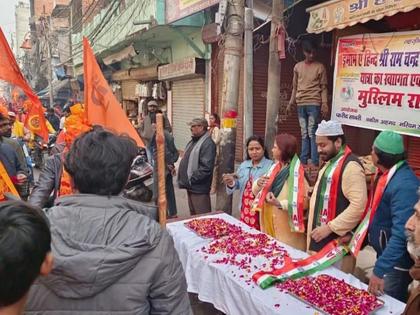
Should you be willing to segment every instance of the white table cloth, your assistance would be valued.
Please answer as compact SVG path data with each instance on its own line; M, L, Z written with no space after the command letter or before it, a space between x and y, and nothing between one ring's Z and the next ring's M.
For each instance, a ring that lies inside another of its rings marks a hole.
M172 236L177 251L184 269L188 286L188 292L198 294L198 298L202 301L213 304L215 308L229 315L242 315L297 314L302 315L309 314L314 315L317 311L309 306L274 287L263 290L253 282L248 281L252 275L246 274L236 266L213 263L210 256L201 252L202 248L211 242L211 240L200 237L183 225L187 220L167 224L167 230ZM366 285L353 276L342 272L333 266L319 273L331 275L356 287L366 289ZM386 305L374 314L401 314L406 305L388 296L382 296L381 298ZM246 231L255 233L257 232L236 219L226 214L217 214L203 217L221 218L230 223L241 226ZM278 243L286 248L292 259L305 258L307 254L284 244ZM252 263L256 267L255 271L260 269L261 261L257 258L253 258Z

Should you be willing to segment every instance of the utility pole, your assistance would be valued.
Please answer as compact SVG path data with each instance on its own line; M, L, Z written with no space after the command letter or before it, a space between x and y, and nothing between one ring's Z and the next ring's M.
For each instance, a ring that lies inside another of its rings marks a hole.
M53 89L52 80L53 82L52 65L52 57L51 44L50 31L50 27L48 23L47 18L44 17L42 21L43 23L44 38L46 47L47 64L48 74L47 72L47 77L49 88L49 107L53 109L54 102Z
M277 120L279 108L280 96L280 80L281 66L278 54L277 30L283 23L283 18L284 4L283 0L272 0L272 13L271 28L269 50L268 82L267 95L266 120L265 133L265 144L269 152L271 152L277 132Z
M244 138L247 139L253 135L253 25L253 1L248 1L248 6L245 10L245 24L244 47L244 84L243 88L244 96ZM244 156L247 154L244 152Z
M49 37L47 34L46 38L47 52L48 77L49 91L49 107L53 109L54 101L52 80L52 60L51 45L49 41Z
M222 179L222 174L235 172L234 171L237 119L238 106L239 86L240 65L243 48L244 14L244 0L231 0L228 2L227 15L227 26L225 32L223 85L221 106L222 110L222 118L221 131L219 175L218 178ZM224 185L219 181L217 187L217 199L216 206L217 210L222 210L230 214L232 211L232 196L227 196Z

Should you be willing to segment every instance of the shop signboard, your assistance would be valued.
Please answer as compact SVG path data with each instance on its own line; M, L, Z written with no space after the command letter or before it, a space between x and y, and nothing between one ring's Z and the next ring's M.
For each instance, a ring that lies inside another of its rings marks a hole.
M210 7L214 5L219 3L219 0L166 0L166 23L171 23L198 12Z
M401 12L408 12L416 8L420 7L420 0L331 0L308 8L307 11L310 15L307 31L310 33L319 33L332 30L336 28L340 29L360 23L364 23L372 19L379 20L386 16L391 16Z

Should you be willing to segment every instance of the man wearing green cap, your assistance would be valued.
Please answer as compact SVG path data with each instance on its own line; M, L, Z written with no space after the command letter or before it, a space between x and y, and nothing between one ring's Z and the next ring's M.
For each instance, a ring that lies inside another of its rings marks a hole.
M372 149L372 161L378 168L378 173L375 179L373 193L370 206L371 212L371 222L369 226L368 235L369 244L374 248L377 254L377 258L369 284L369 292L378 295L385 293L405 303L407 301L408 287L412 280L409 274L409 270L413 263L407 250L407 240L404 232L406 223L414 211L414 206L417 201L417 190L420 183L414 173L405 160L406 156L402 136L394 132L387 130L380 133L375 140Z

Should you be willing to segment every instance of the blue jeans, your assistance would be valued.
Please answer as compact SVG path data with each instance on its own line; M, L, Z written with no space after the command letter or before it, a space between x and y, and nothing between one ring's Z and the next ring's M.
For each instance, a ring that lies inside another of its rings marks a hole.
M404 271L395 269L394 270L384 275L384 292L388 295L406 304L408 297L408 287L413 280L410 275L408 271Z
M319 164L319 160L315 138L315 134L318 124L320 116L320 105L297 105L299 124L300 124L302 141L301 162L307 165L309 157L311 159L313 164L317 165Z

